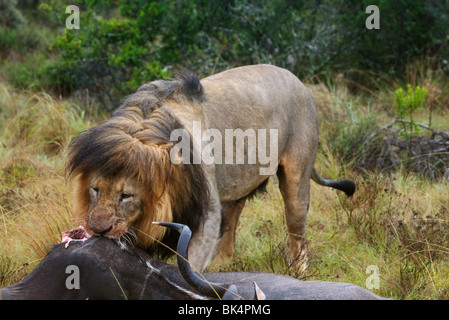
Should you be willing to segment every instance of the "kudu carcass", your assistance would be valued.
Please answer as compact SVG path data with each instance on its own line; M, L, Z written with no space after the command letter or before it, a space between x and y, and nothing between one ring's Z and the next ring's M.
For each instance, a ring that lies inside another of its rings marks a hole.
M0 299L158 299L201 300L216 299L240 299L251 300L263 298L271 300L334 299L384 299L363 288L352 284L317 281L301 281L288 276L261 272L225 272L197 274L189 265L187 251L191 235L190 229L184 225L171 223L159 223L160 225L176 229L181 233L178 244L178 267L157 260L151 257L142 250L134 247L125 247L115 240L104 237L93 237L85 241L72 242L69 246L63 243L55 245L37 267L20 282L4 288L0 292ZM77 279L75 279L73 270L77 270Z

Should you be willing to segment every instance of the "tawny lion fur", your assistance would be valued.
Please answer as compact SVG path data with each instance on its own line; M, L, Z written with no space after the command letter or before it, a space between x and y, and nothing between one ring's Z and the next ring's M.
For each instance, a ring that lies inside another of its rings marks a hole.
M158 241L174 246L178 237L158 226L152 225L153 221L179 222L189 226L194 233L189 252L190 262L200 270L205 268L215 253L217 260L231 257L235 243L235 232L239 217L247 198L266 184L269 176L260 175L261 164L196 164L174 164L169 153L178 141L170 141L171 133L178 129L184 129L192 135L193 121L200 121L203 130L216 129L224 134L225 129L275 129L278 135L278 147L277 172L279 185L284 201L288 236L287 241L291 259L304 259L306 218L309 202L310 178L322 185L334 187L351 195L356 187L348 180L334 181L322 179L314 169L318 140L317 116L310 94L303 84L289 71L268 64L236 68L199 80L196 76L188 75L174 81L155 81L144 85L126 99L107 121L80 134L70 145L66 167L68 178L74 182L74 215L84 220L88 232L128 240L155 253L167 253ZM191 148L190 160L197 151L190 138ZM202 148L212 142L206 139L202 143ZM248 149L248 141L245 141L245 154Z

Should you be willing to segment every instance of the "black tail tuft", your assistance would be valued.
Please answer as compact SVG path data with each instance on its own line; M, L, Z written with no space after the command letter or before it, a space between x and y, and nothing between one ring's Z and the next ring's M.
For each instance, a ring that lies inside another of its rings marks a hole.
M349 180L341 180L339 181L334 181L330 186L330 187L343 191L348 197L353 195L356 189L355 183Z
M343 191L348 197L353 195L356 189L355 183L349 180L344 180L336 181L324 179L319 175L315 168L314 167L311 175L311 179L320 185L330 187Z

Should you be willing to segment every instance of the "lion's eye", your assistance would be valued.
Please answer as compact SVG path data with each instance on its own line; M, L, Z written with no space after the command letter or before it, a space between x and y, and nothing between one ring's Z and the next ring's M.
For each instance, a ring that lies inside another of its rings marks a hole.
M97 187L92 187L90 188L91 194L93 194L95 197L99 192L99 188Z
M131 200L133 196L132 194L124 193L123 192L120 196L120 201L122 202L126 202Z

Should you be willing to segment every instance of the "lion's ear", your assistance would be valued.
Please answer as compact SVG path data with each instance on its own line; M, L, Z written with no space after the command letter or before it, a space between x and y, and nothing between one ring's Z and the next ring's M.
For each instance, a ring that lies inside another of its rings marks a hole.
M183 95L189 99L197 100L202 101L204 94L204 90L199 77L193 73L189 72L185 72L187 73L182 74L177 77L180 84L178 89Z

